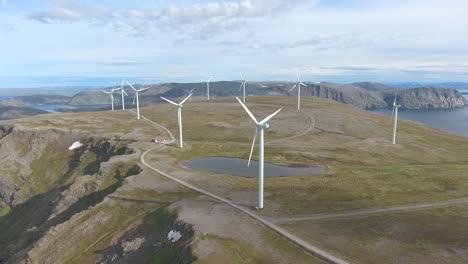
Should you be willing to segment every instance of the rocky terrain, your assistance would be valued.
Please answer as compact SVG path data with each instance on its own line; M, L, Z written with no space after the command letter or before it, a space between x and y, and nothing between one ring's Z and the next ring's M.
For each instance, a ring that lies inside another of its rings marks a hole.
M0 230L0 263L15 263L27 259L34 262L39 260L27 256L27 252L46 234L56 226L66 222L75 215L99 203L108 195L120 187L126 177L140 173L141 169L135 164L125 164L122 160L118 162L109 162L111 158L119 156L127 157L134 152L125 145L102 138L93 138L78 132L56 129L30 129L22 126L0 125L0 156L2 163L0 170L0 213ZM78 138L85 146L72 151L67 148Z

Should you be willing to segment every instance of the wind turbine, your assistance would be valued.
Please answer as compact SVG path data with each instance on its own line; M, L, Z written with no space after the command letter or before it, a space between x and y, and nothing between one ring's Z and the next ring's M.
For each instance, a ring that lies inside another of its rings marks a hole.
M210 100L210 96L209 87L210 81L214 78L212 77L211 77L207 80L202 79L203 82L206 82L207 86L207 99Z
M122 108L122 110L125 110L125 104L124 93L127 97L129 95L125 92L124 87L124 83L125 79L122 79L121 88L120 87L121 92Z
M267 122L279 112L281 111L281 108L261 121L259 123L251 112L237 96L236 98L256 125L256 129L253 140L249 158L248 165L249 167L253 151L257 134L260 130L259 153L259 191L258 189L259 195L259 200L258 209L263 209L263 198L264 176L264 129L270 128Z
M240 71L241 81L242 81L240 86L239 91L243 88L243 102L245 103L246 90L246 86L247 80L246 81L242 74Z
M139 101L139 92L141 92L150 89L148 88L143 88L138 90L131 85L128 81L124 81L135 91L136 95L135 94L136 98L137 108L137 119L140 120L140 116Z
M395 91L394 103L393 101L392 119L394 120L393 135L393 140L392 142L395 146L396 142L396 134L397 128L398 112L398 108L402 106L396 104L396 100L397 96Z
M190 94L178 104L168 99L161 96L161 100L162 99L178 107L178 120L179 130L180 140L179 138L180 144L180 148L183 148L183 143L182 124L182 110L183 104L193 95L191 94Z
M109 91L103 91L103 93L110 94L111 100L111 108L113 112L114 110L114 99L113 92L119 89L117 88L113 88Z
M302 83L299 78L299 75L296 71L297 79L297 83L288 91L290 92L296 88L297 86L298 90L298 95L297 110L300 110L300 103L301 89L301 85L304 86L306 86L306 84Z
M193 94L193 92L195 88L191 89L190 91L185 89L183 90L185 91L189 94ZM190 97L189 101L193 100L192 99L192 97Z

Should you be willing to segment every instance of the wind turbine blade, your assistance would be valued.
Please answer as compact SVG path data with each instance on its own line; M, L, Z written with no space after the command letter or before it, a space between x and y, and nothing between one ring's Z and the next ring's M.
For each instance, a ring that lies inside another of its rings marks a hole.
M395 107L396 103L396 99L397 95L395 91L394 101L393 105L394 104Z
M122 88L122 92L127 96L128 96L127 92L123 89Z
M123 78L121 84L121 89L123 89L125 78Z
M181 105L187 101L192 95L191 92L186 98L179 103L179 105Z
M191 93L192 94L195 88L192 88L189 93Z
M241 80L245 80L244 79L242 72L240 72Z
M242 90L243 84L242 82L239 89L240 92Z
M180 106L178 104L168 99L161 96L160 98L176 106Z
M254 136L252 144L250 153L248 162L247 166L251 165L250 164L250 163L252 156L256 140L256 138L258 131L258 127L256 127Z
M289 91L290 93L293 89L294 91L294 89L297 85L296 83Z
M254 124L259 124L255 117L254 116L250 111L238 97L236 97L236 98L243 107L252 120L256 123Z
M128 81L124 81L135 91L136 91L138 90L134 88L133 85L131 85Z
M300 85L304 86L308 86L307 85L301 82L300 81Z
M210 82L213 78L214 77L210 77L207 82Z
M392 109L392 121L394 119L395 107L395 105Z
M184 91L187 91L185 92L190 93L188 90L184 89Z
M297 81L300 83L299 75L297 71L296 70Z
M143 88L139 90L137 91L140 92L150 89L151 88Z
M282 110L281 108L279 109L275 112L264 119L259 123L262 124L263 124L267 122L279 112Z
M107 94L111 94L113 92L109 91L100 91Z
M136 97L136 92L133 97L133 101L132 105L136 104L135 103Z

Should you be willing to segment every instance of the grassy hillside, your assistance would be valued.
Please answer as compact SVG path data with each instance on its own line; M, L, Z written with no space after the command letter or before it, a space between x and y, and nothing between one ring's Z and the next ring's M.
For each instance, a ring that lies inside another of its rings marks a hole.
M47 111L26 107L5 106L0 106L0 120L5 120L16 119L31 116L32 116L49 113Z

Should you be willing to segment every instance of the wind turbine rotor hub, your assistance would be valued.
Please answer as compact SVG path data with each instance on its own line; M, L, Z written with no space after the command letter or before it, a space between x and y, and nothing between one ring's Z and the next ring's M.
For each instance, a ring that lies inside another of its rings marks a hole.
M269 124L265 123L263 124L259 124L256 126L260 129L265 129L269 128Z

